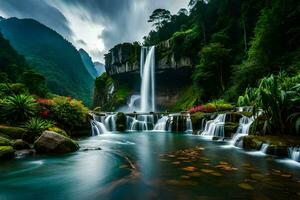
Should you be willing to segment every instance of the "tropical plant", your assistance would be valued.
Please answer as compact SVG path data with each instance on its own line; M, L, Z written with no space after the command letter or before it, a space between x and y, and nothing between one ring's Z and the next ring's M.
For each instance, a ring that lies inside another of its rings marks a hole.
M1 103L1 110L0 112L1 116L9 122L23 122L30 118L30 117L35 115L37 110L37 105L33 97L29 95L25 94L21 94L19 95L15 95L9 96L2 100Z
M52 114L53 119L61 125L63 126L67 126L69 128L79 127L83 125L86 121L87 120L86 115L87 117L88 110L83 104L81 101L76 100L69 97L65 97L60 96L53 98L53 106L49 109Z
M48 129L54 125L55 124L51 121L38 118L32 118L27 122L25 124L25 129L31 134L36 135L34 136L39 135L44 131Z

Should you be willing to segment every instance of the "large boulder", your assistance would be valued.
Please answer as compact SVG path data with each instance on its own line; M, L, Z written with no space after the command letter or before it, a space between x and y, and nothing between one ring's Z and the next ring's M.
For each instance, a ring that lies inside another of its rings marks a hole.
M57 133L50 131L45 131L36 141L34 144L34 147L37 153L44 154L61 154L73 152L78 150L79 146L76 142L69 138L61 135Z
M15 152L13 148L14 147L8 146L0 146L0 160L8 160L14 158L15 154Z
M124 113L120 112L118 114L117 112L116 119L116 125L117 131L125 131L126 129L126 115Z

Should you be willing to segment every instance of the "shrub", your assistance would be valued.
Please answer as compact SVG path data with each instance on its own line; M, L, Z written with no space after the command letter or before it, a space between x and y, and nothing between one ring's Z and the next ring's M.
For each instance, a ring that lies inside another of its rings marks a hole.
M55 121L64 126L68 126L70 128L79 127L83 125L86 122L87 118L88 109L84 106L82 102L74 99L72 99L69 97L62 97L61 96L53 98L53 105L50 109L51 115Z
M231 104L227 103L226 103L222 100L218 100L211 102L204 105L197 106L190 109L189 111L190 113L201 112L209 113L219 111L231 110L234 107Z
M53 122L46 120L38 118L31 118L25 125L25 129L30 133L36 136L37 135L39 135L44 131L48 129L53 126Z
M30 118L30 117L35 115L37 110L37 105L33 97L29 95L23 94L19 94L21 95L15 95L6 97L2 102L1 100L1 116L10 122L23 122Z

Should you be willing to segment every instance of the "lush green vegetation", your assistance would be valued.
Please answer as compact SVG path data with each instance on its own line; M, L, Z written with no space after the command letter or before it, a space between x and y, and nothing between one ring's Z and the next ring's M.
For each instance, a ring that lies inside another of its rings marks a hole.
M29 91L37 89L37 94L42 97L45 93L45 84L50 91L56 94L68 96L81 99L88 105L91 105L93 81L93 79L85 67L79 53L73 45L56 32L34 20L30 19L26 19L8 18L10 19L0 20L0 26L1 32L5 38L9 40L12 47L17 50L20 54L24 55L28 63L27 65L23 56L16 56L16 54L5 50L7 48L0 48L0 57L0 62L12 62L10 63L3 63L7 66L4 70L8 72L7 75L10 80L16 81L29 64L31 68L43 75L44 77L38 75L31 72L24 74L25 76L23 81L30 84L27 84ZM8 60L1 59L3 55L8 55ZM0 45L8 45L4 43L0 40ZM40 86L35 86L36 82L42 85Z
M191 88L183 93L175 107L181 109L190 106L192 111L202 111L213 110L213 104L207 103L216 99L223 99L227 102L235 103L239 106L254 106L255 110L263 109L264 119L267 123L267 132L273 134L292 134L299 131L300 120L299 101L300 45L300 33L299 28L300 6L299 2L295 0L252 0L248 1L238 0L189 0L189 11L182 9L174 15L163 9L158 9L153 12L149 19L155 28L144 39L144 45L153 45L158 44L166 40L170 40L172 52L177 60L183 57L188 57L193 61L195 66L192 77L193 81Z

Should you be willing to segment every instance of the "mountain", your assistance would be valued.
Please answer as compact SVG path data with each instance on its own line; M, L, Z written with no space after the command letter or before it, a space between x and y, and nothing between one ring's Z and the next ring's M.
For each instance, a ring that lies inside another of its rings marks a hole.
M20 54L24 55L30 66L46 77L47 87L53 92L60 95L71 96L83 100L85 103L90 104L91 100L93 84L93 80L83 63L80 54L73 45L56 32L44 25L32 19L26 19L10 18L0 21L0 30L5 38L9 40L13 48L17 50Z
M97 70L98 76L101 76L105 71L106 73L105 65L102 63L98 62L94 62L95 69Z
M84 65L87 70L93 79L95 79L98 75L98 74L97 70L96 70L93 62L91 57L89 55L84 49L80 49L79 52L80 55Z

